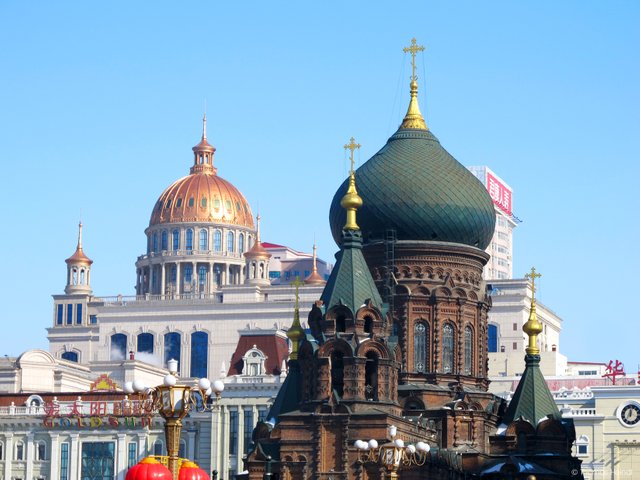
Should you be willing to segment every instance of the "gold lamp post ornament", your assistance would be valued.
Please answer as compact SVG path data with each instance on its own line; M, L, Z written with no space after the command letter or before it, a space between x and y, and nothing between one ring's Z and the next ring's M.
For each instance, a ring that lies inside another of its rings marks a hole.
M537 345L537 337L543 330L542 324L538 321L536 312L535 297L536 288L535 284L536 278L540 278L541 274L537 273L535 267L532 267L530 273L525 274L525 278L531 281L532 294L530 312L528 320L523 326L523 330L529 337L529 343L526 349L527 355L540 355L540 350Z
M377 440L373 439L368 441L356 440L353 446L358 450L360 463L376 463L385 466L390 473L390 479L395 480L398 476L398 471L400 467L414 465L421 466L425 464L430 450L430 446L427 442L418 441L415 445L411 444L406 445L402 439L396 438L397 428L395 425L390 425L387 430L390 441L383 444L379 445Z
M344 145L345 150L350 150L350 168L349 183L347 191L341 200L341 205L346 211L346 222L343 228L346 230L359 230L356 220L356 210L361 207L363 203L362 198L357 194L355 179L355 170L354 151L362 146L356 143L354 138L352 136L349 144Z
M182 420L190 411L210 411L215 409L221 393L224 389L224 384L220 379L213 382L206 378L199 379L196 385L178 384L178 360L171 359L167 363L169 373L163 378L163 384L152 388L147 387L144 383L139 380L125 383L124 387L125 393L138 393L142 396L150 399L153 411L159 413L165 420L165 433L168 457L168 467L172 474L174 480L178 480L179 468L179 455L180 437L182 426ZM208 401L215 395L215 402Z

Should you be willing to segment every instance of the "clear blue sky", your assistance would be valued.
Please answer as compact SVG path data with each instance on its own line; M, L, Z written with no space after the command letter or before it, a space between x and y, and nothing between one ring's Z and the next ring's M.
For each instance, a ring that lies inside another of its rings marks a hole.
M357 160L360 164L381 148L400 122L408 101L409 59L401 52L414 35L428 50L419 57L421 108L431 129L449 151L464 165L486 164L514 188L514 213L525 221L515 230L515 274L520 277L534 264L542 274L538 298L565 319L560 350L576 361L622 359L631 372L640 362L638 351L637 274L640 269L638 248L640 92L640 3L631 1L377 2L47 2L3 1L0 5L0 148L4 213L0 245L5 258L0 286L5 298L1 312L0 354L16 355L29 348L47 348L45 328L53 322L51 294L62 293L65 283L65 259L74 251L80 214L85 224L85 252L94 260L92 286L97 295L133 294L135 258L146 250L144 233L154 202L166 186L189 171L192 147L199 141L203 104L207 101L210 141L215 145L218 174L236 185L263 216L263 239L309 252L315 234L322 257L331 259L336 249L328 228L328 208L334 192L348 170L343 145L352 135L363 145Z

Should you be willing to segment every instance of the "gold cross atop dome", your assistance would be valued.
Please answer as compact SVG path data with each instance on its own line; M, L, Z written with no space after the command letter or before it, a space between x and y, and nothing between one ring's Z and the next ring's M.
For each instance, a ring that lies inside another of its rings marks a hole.
M400 127L402 129L411 129L428 130L426 123L420 111L417 97L418 91L418 87L416 69L416 56L417 52L425 51L425 47L421 45L417 45L415 37L411 41L411 46L403 48L403 52L411 54L412 73L410 85L410 92L411 98L407 112Z
M298 309L299 307L299 287L305 284L304 283L304 282L300 280L300 276L296 276L296 279L292 282L291 283L295 288L295 308Z
M535 296L536 289L535 282L536 279L541 277L542 275L538 273L537 272L535 268L536 267L532 267L530 273L525 274L524 277L527 279L531 281L532 293L533 296Z
M304 284L297 275L296 280L290 283L295 286L295 295L294 318L291 326L287 332L287 337L292 341L292 350L290 354L290 360L298 360L298 353L300 342L304 339L305 333L300 324L299 311L299 287Z
M411 80L413 81L417 80L416 69L416 65L415 58L417 53L425 50L425 47L422 45L417 45L416 38L412 38L411 42L411 46L403 48L403 53L411 53L412 57L412 75Z
M356 143L354 137L350 137L350 143L344 145L344 149L346 150L350 150L350 173L354 173L355 169L354 151L360 148L361 146L360 144Z

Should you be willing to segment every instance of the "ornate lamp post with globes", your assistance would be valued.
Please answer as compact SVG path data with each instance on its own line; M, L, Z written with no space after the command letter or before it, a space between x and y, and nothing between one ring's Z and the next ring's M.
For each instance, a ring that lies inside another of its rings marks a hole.
M180 437L182 426L182 419L191 411L210 411L216 408L221 393L224 389L224 384L220 379L213 382L206 378L198 379L197 386L182 384L178 384L178 361L172 359L167 362L169 373L164 377L163 384L152 388L147 387L144 383L138 380L125 383L124 388L126 393L138 393L151 401L152 411L157 412L165 419L165 433L168 456L168 467L172 474L174 480L178 480L179 466L179 453ZM209 401L215 394L215 403Z
M355 448L359 451L360 460L363 464L369 462L383 464L391 474L390 476L392 480L396 480L398 475L397 472L401 466L409 466L414 465L421 466L425 464L430 449L430 445L421 441L417 442L415 445L411 444L406 445L402 439L396 438L397 430L397 426L391 425L387 431L391 441L380 446L374 438L368 441L356 440L354 444Z

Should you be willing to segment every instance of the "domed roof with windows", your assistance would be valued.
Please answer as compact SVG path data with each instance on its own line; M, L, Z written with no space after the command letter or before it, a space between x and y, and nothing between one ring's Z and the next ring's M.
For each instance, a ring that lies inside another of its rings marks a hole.
M160 196L154 207L151 217L149 226L172 223L193 222L212 222L245 227L254 229L254 222L250 207L247 201L241 192L229 182L216 174L217 170L213 165L213 160L215 148L207 142L206 133L206 115L203 120L203 132L201 142L193 148L194 156L194 164L191 168L189 175L178 180L168 187Z
M429 131L419 109L417 98L417 78L414 73L411 82L411 99L407 113L400 127L381 150L357 169L356 176L359 193L364 203L358 214L358 221L365 240L384 239L387 230L395 230L397 240L424 240L467 244L484 250L490 242L495 228L495 213L492 201L487 191L480 181L443 148L436 137ZM339 244L345 219L345 211L339 204L349 185L346 179L335 194L330 209L330 223L333 237Z

